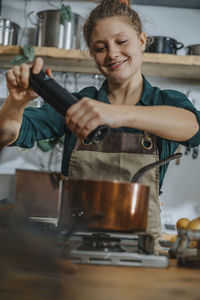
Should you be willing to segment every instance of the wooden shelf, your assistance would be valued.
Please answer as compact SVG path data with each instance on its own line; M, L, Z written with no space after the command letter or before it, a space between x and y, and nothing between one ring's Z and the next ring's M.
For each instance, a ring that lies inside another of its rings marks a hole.
M142 71L144 75L149 76L155 77L174 78L196 80L200 80L200 56L191 56L193 55L182 56L167 54L145 53L143 57L143 62ZM52 47L34 47L35 55L43 58L45 63L45 67L49 67L54 71L70 72L98 74L99 73L96 67L93 59L90 55L88 51L84 50L70 50L60 49ZM19 46L0 46L0 68L6 69L12 67L8 64L14 56L19 54L22 52L22 48Z
M200 56L196 56L190 55L182 56L167 54L145 53L143 59L143 66L142 70L145 75L155 77L175 78L179 79L200 80Z

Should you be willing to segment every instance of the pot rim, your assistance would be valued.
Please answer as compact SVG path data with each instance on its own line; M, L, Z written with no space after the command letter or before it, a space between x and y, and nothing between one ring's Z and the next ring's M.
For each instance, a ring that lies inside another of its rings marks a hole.
M0 17L0 22L1 20L5 21L3 20L8 21L11 23L11 28L13 25L16 29L17 26L19 30L20 28L20 26L11 19L9 18L5 18L1 16Z
M54 12L58 12L58 13L62 10L58 9L49 9L45 10L39 11L36 13L38 15L42 13ZM72 12L71 11L72 15L81 17L82 16L76 13Z
M95 183L93 182L104 184L112 184L129 185L136 185L138 186L150 188L148 185L141 184L137 182L124 182L117 180L108 180L110 181L102 180L86 179L66 179L66 182L82 182Z
M187 48L200 47L200 44L191 44L193 45L189 45L184 48Z
M177 41L176 39L168 36L160 36L148 35L147 38L160 38L165 39L163 38L168 39L169 39Z

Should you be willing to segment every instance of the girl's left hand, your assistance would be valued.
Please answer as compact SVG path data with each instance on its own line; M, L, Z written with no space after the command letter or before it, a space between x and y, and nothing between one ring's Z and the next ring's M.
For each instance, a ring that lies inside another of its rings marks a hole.
M123 126L124 114L124 110L126 110L126 106L120 105L112 105L100 102L87 97L84 97L79 101L68 109L66 115L66 123L68 127L74 134L80 138L86 138L96 128L101 125L108 125L113 128L115 128Z

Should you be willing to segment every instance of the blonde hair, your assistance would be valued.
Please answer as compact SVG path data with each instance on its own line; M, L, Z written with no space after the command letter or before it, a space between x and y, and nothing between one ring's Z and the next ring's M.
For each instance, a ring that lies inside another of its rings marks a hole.
M125 16L129 20L130 26L131 24L136 31L138 35L140 35L142 31L142 26L140 18L137 12L131 8L130 7L127 3L126 5L127 1L123 2L119 0L101 0L99 5L98 5L92 10L83 27L83 31L84 37L88 47L90 47L90 40L91 34L97 22L105 18L117 16Z

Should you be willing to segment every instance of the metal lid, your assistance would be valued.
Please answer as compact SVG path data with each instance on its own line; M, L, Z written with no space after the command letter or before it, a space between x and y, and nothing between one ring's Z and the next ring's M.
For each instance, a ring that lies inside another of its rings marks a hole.
M0 27L9 28L7 29L18 28L19 30L20 26L16 23L11 20L11 19L0 17Z

